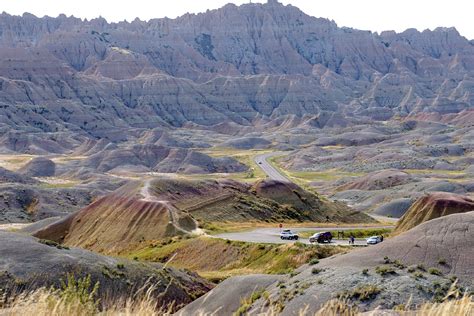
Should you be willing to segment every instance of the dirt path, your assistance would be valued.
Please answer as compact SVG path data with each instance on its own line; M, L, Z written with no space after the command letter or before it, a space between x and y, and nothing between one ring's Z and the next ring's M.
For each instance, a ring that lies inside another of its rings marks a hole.
M175 218L177 217L178 209L173 205L172 205L170 201L164 200L160 200L156 197L150 192L150 187L152 179L146 179L140 191L140 194L143 198L140 200L148 202L158 203L164 206L167 210L169 214L170 222L175 229L186 234L202 235L206 234L198 226L198 222L190 216L190 218L194 221L196 229L190 231L185 229L180 226L179 221Z

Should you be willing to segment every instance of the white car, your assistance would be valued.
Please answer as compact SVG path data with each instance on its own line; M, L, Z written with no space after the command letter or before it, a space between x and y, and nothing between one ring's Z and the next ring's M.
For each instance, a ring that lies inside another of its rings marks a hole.
M288 229L284 229L286 230L282 230L280 234L280 238L283 240L298 240L299 238L298 234L294 233L290 230Z
M377 244L381 242L382 242L382 240L380 236L373 236L369 238L367 238L367 244Z

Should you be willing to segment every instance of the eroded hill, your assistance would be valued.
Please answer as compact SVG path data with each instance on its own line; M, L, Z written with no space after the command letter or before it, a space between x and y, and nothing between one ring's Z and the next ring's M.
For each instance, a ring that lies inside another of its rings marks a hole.
M362 213L353 211L343 204L330 202L293 184L273 181L261 181L252 185L230 180L214 180L192 181L169 179L152 180L131 182L113 193L102 198L81 210L36 232L35 236L56 241L67 245L84 248L106 253L117 253L126 249L141 247L140 243L183 234L202 234L201 228L206 228L207 224L227 222L264 222L299 221L324 222L328 221L348 223L357 222L375 222L372 218Z

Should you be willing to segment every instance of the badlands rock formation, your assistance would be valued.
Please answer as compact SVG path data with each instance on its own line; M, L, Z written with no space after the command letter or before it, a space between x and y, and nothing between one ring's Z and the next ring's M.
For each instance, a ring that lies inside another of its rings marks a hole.
M436 192L424 196L418 199L407 211L397 224L395 231L397 234L408 230L424 222L432 219L457 213L471 212L474 211L474 200L466 196L463 196L451 193L441 192Z
M81 143L81 135L103 137L117 141L126 139L129 128L151 128L161 126L181 126L190 123L207 126L230 122L240 125L260 124L286 116L306 118L305 122L313 127L345 126L361 118L384 120L397 116L471 124L473 97L474 44L451 28L440 28L421 32L411 29L401 33L385 32L380 34L339 27L332 21L309 16L293 6L285 6L273 0L265 4L227 5L220 9L200 14L187 14L176 19L154 19L147 22L141 21L110 23L101 18L88 21L66 16L38 18L30 14L15 17L5 13L0 15L0 130L6 132L13 128L27 133L8 133L0 138L1 150L39 153L66 151ZM352 135L343 135L348 142L362 142L368 138L351 140ZM39 131L52 133L40 136L30 133ZM64 131L75 132L73 137Z
M19 172L25 175L32 177L50 177L55 175L56 166L54 162L46 158L40 157L33 159L20 169Z

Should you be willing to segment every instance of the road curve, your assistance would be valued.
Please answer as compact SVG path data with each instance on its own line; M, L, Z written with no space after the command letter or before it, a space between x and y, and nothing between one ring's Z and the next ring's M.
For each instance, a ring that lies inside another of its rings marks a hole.
M290 180L272 165L268 160L270 158L284 154L283 152L270 152L272 153L267 153L255 156L254 160L255 162L258 166L270 179L283 182L293 182Z
M226 233L215 235L212 237L229 240L256 243L271 243L278 244L291 243L295 241L281 240L280 237L280 228L259 228L250 231ZM309 231L319 232L328 231L343 231L368 228L375 229L389 229L395 226L385 226L381 225L379 226L369 226L371 227L363 226L339 227L335 226L331 227L303 227L293 228L283 227L286 229L290 229L294 232ZM334 238L330 245L348 245L348 239L337 240L335 235ZM355 245L359 246L366 245L366 239L356 239ZM306 244L309 244L309 240L305 238L300 238L299 241Z
M270 179L283 182L287 182L294 183L293 181L288 178L272 165L267 159L277 156L285 155L285 152L272 152L258 155L254 157L254 161L259 167L267 176ZM399 218L390 218L381 216L377 216L369 213L365 213L378 221L385 223L396 224Z

